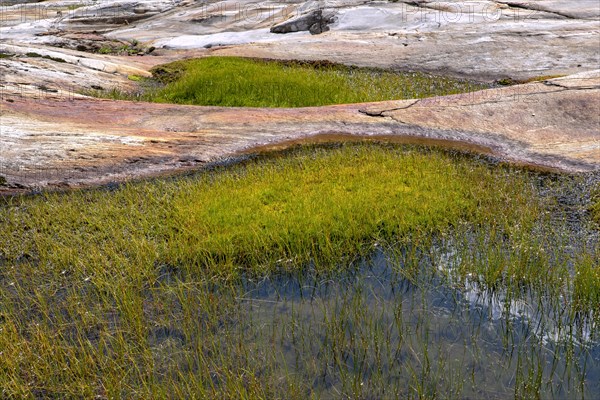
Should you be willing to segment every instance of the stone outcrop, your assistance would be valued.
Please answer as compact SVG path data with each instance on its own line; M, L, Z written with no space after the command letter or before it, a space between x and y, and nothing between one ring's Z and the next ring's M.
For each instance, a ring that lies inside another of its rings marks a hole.
M92 99L81 96L68 99L52 92L41 98L12 96L2 99L2 140L0 144L0 175L6 179L4 191L96 184L193 168L261 146L274 147L305 140L371 138L459 147L495 155L509 161L565 171L600 171L600 70L569 77L460 95L427 99L295 109L226 108L126 102Z
M52 0L2 8L1 41L21 44L44 45L64 45L67 34L95 33L111 40L141 43L145 46L172 51L184 50L198 52L206 48L216 54L291 59L327 60L344 63L410 70L422 70L488 80L507 78L525 79L541 75L571 74L597 68L600 63L598 44L600 40L600 11L597 0L538 0L529 2L517 0L445 1L419 1L409 0L366 2L362 0L343 0L299 1L222 0L208 3L191 0L105 0L100 3L89 0ZM316 11L321 11L321 21L327 24L307 24L317 20ZM291 32L284 35L271 33L271 28ZM322 31L328 28L326 34L310 35Z
M329 13L324 14L322 9L317 9L295 18L289 20L271 27L270 32L282 34L294 32L308 31L312 34L319 34L329 30L328 24L333 23L333 15Z
M503 159L567 171L596 171L600 169L600 73L600 11L597 0L542 0L527 2L518 0L366 2L362 0L310 1L233 1L156 0L146 1L120 0L51 0L39 2L5 0L0 10L0 186L4 191L93 184L190 168L260 146L274 146L294 140L366 136L458 146L495 154ZM137 76L147 76L151 67L180 58L226 55L289 59L326 60L364 66L427 71L489 81L502 80L525 81L533 77L563 75L567 77L450 97L304 109L230 109L96 100L85 96L89 90L135 89ZM285 35L272 33L271 28L285 31Z
M60 14L57 23L58 29L75 29L79 31L91 29L95 31L113 29L121 25L129 25L137 21L143 20L167 11L175 7L180 1L175 0L171 1L155 0L136 1L126 0L113 0L93 3L89 6L77 8L66 14Z

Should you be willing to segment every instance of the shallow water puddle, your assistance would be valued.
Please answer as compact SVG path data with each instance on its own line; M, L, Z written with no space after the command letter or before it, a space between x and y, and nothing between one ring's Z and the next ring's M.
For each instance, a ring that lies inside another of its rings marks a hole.
M495 398L540 396L544 398L593 398L600 393L600 342L592 336L593 326L582 316L569 319L561 307L544 299L536 299L532 292L517 298L500 289L493 291L468 278L461 286L435 275L408 278L397 258L378 251L371 259L363 261L353 272L336 277L281 276L264 279L258 282L247 280L244 285L244 294L239 297L240 315L238 334L243 335L248 351L265 352L265 362L273 362L279 367L282 380L299 379L307 384L307 390L325 397L338 396L377 398L398 395L450 398ZM434 271L430 266L422 265L421 271Z

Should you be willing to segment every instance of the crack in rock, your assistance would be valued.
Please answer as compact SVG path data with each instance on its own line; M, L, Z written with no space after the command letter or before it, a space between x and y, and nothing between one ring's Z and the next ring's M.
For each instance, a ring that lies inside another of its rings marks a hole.
M542 83L547 86L552 87L556 87L564 89L566 91L575 91L592 90L596 90L600 89L600 85L596 85L580 86L575 87L566 85L563 85L558 82L554 80L551 80L547 81L543 81Z
M554 10L546 9L544 7L527 2L527 3L511 1L494 1L497 3L506 5L512 8L521 9L530 11L534 11L552 14L568 19L579 19L571 15Z
M412 107L422 101L419 99L413 101L409 104L405 106L388 109L381 110L373 109L374 110L366 109L359 109L358 111L361 113L371 117L390 117L384 114L390 112L391 112L399 110L407 109Z

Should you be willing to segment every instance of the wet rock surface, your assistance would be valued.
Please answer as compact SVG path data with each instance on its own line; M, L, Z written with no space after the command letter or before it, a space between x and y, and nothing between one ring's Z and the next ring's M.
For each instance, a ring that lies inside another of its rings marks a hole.
M569 171L587 171L600 169L600 72L600 11L597 1L415 1L377 2L353 1L220 1L204 3L189 0L117 1L60 0L35 3L20 1L2 2L0 36L0 161L1 191L95 184L189 168L255 147L326 135L363 135L463 143L480 151L489 151L507 160ZM300 109L233 109L122 102L92 99L84 95L88 90L135 89L133 77L148 76L151 67L174 60L209 55L233 55L286 59L324 60L399 70L422 70L487 81L522 80L540 76L571 75L563 78L441 98Z

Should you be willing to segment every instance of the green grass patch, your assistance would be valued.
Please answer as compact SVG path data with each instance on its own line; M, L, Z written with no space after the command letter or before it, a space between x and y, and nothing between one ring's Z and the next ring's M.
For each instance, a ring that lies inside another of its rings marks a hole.
M534 174L506 167L494 167L465 155L409 146L350 144L330 147L308 147L184 177L133 183L110 189L77 191L7 199L0 211L0 391L3 397L60 397L139 398L162 397L236 398L310 398L312 383L322 367L358 394L364 381L385 391L390 383L378 357L387 354L390 368L397 364L385 328L402 322L392 320L403 304L390 305L382 322L367 322L373 316L361 302L345 305L343 296L338 309L323 308L334 318L319 325L325 336L294 332L304 316L285 324L257 325L264 341L246 335L240 319L245 313L235 288L243 277L259 278L282 271L345 271L353 260L383 246L397 247L406 277L424 272L422 260L436 257L426 251L435 238L448 239L457 231L456 241L464 240L472 255L456 253L462 275L474 274L491 289L498 282L564 289L567 265L544 255L532 239L536 220L545 214L546 201L539 195ZM281 331L279 342L288 347L297 340L324 344L323 359L295 359L307 364L307 376L284 372L293 362L282 363L270 349ZM588 277L599 276L591 258L582 258L580 280L572 284L583 308L597 306L597 279L590 286ZM425 370L397 370L394 376L414 376L415 392L429 392L436 380ZM347 360L350 349L354 357L373 358L373 368ZM312 318L320 319L321 311L312 307ZM410 367L423 368L425 361L417 360ZM356 321L357 332L349 329L348 321ZM469 230L482 231L482 235L466 235ZM559 242L549 238L551 245L560 248ZM398 347L404 340L394 333ZM413 351L414 343L401 352ZM230 296L219 294L232 288Z
M122 265L155 254L145 268L152 268L155 261L197 270L210 268L212 272L232 273L240 269L256 269L272 267L281 259L294 259L297 266L321 258L328 267L341 256L358 253L365 243L416 231L429 234L443 230L462 221L509 225L516 220L527 226L534 218L538 209L529 182L519 175L502 176L502 168L497 172L472 162L457 162L444 153L358 145L348 145L331 151L318 149L300 152L291 157L242 165L216 174L206 174L194 179L130 185L111 193L99 191L75 192L67 195L51 194L28 200L18 207L3 210L5 220L14 222L3 227L12 233L2 245L2 254L13 261L28 255L43 265L64 266L76 263L94 269L96 265ZM143 253L137 246L148 247Z
M584 310L592 310L597 313L600 312L600 251L595 254L585 254L579 257L575 266L574 291L574 298L576 306Z
M152 70L155 83L147 82L143 93L130 94L117 91L93 94L118 99L141 99L146 101L213 106L261 107L301 107L418 98L461 93L489 88L489 85L422 73L402 73L366 68L349 67L325 62L272 61L230 57L208 57L206 58L180 61L156 67Z

